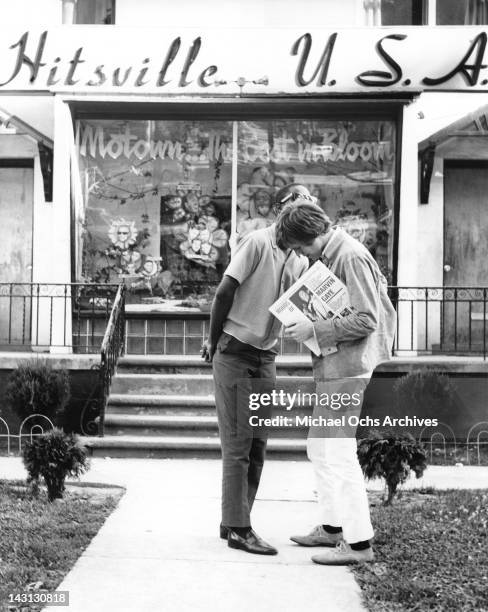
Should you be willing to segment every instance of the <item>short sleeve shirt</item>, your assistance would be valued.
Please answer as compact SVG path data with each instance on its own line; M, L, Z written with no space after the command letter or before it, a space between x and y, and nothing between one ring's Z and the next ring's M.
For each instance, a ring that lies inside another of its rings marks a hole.
M271 349L278 339L282 324L269 311L269 307L308 269L308 261L304 256L299 256L292 250L283 251L276 245L275 224L269 227L251 232L238 246L225 273L238 281L239 285L235 293L234 301L223 327L223 331L246 343L263 350Z

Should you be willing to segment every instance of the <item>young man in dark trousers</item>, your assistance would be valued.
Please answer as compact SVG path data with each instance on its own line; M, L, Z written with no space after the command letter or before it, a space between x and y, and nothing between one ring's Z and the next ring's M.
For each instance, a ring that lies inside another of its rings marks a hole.
M282 324L267 310L308 268L308 260L288 248L281 248L276 239L275 224L252 232L240 242L216 291L211 313L209 336L202 350L202 356L213 363L215 398L222 452L223 469L222 486L222 516L219 536L228 540L228 546L256 554L273 555L278 551L258 536L251 527L250 514L259 484L264 461L267 441L265 435L255 436L249 424L249 395L257 378L260 391L273 390L276 380L275 358L277 351L276 345ZM305 186L294 184L286 186L276 195L274 207L278 208L299 195L314 201Z

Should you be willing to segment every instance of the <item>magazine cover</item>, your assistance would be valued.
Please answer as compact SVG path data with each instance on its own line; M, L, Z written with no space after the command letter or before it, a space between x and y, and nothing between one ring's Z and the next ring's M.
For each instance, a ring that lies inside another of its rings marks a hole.
M322 262L316 261L300 279L271 306L269 310L286 326L302 321L306 318L313 322L322 319L331 319L345 316L352 312L346 287ZM336 346L331 346L321 350L315 337L303 342L316 356L325 356L337 351Z

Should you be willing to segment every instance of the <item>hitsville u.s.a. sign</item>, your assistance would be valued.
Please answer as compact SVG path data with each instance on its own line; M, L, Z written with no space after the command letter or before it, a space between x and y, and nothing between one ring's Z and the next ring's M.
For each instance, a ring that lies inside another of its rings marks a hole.
M185 29L71 26L66 26L48 30L33 30L15 33L10 29L0 33L0 91L42 91L82 93L169 94L328 94L420 90L427 89L488 91L488 58L486 52L488 28L472 27L420 28L353 28L340 30L314 29L299 31L292 29Z

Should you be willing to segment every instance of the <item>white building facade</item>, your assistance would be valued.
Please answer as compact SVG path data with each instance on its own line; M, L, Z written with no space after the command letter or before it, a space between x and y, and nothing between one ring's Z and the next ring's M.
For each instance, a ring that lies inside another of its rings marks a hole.
M485 193L488 125L483 109L488 103L487 21L482 2L368 0L224 2L160 2L156 0L40 0L12 4L4 15L0 51L0 181L3 187L0 208L3 250L0 274L5 299L0 299L1 343L40 347L69 347L76 325L71 315L72 283L126 284L132 311L141 317L146 307L174 312L174 304L199 304L218 282L236 244L247 232L274 222L270 205L275 192L287 182L305 183L335 223L343 226L370 249L388 280L399 311L398 349L402 351L486 354L486 272L488 209ZM42 300L33 293L7 300L12 284L60 284L62 300ZM98 301L91 296L87 308L104 304Z

